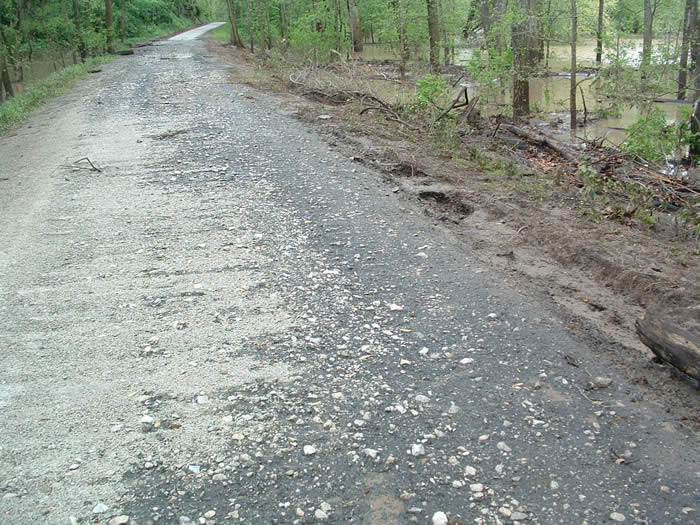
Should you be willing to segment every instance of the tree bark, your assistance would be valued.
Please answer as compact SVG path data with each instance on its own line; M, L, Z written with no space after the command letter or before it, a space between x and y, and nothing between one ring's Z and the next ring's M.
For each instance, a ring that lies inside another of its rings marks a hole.
M517 0L518 11L514 20L511 33L511 41L513 53L513 95L512 93L513 113L514 117L520 117L529 114L530 109L529 104L529 80L530 66L532 61L530 45L529 6L529 0Z
M114 44L113 23L112 0L105 0L105 19L106 33L107 53L114 53L115 49Z
M644 318L635 322L637 333L641 341L652 350L659 359L672 365L695 379L700 381L700 339L692 333L666 321L652 316L647 313Z
M678 89L677 100L684 100L686 96L688 69L688 55L690 47L691 36L695 27L697 16L697 0L687 0L685 9L683 31L679 64Z
M231 38L230 42L235 46L241 48L245 48L237 28L237 24L233 2L233 0L227 0L228 13L231 29Z
M644 25L643 38L642 61L641 65L643 76L645 68L650 64L651 51L653 32L653 14L651 0L644 0Z
M693 35L691 42L695 67L694 72L694 92L693 96L694 104L694 110L691 119L691 129L694 139L690 145L689 150L691 161L697 164L700 157L700 18L697 17L697 8L696 13Z
M13 89L4 53L1 46L0 49L0 82L4 87L6 100L11 99L14 95Z
M569 95L570 105L570 124L572 137L575 136L577 124L576 91L576 78L577 60L576 56L577 48L577 32L578 20L576 0L571 0L571 41L570 45L571 49L570 76L570 91Z
M603 35L604 13L604 0L599 0L598 7L598 18L596 32L596 64L601 65L602 61L603 44L602 39Z
M491 19L491 14L492 8L490 0L481 0L480 5L480 12L481 24L483 31L485 40L488 42L488 37L490 29L492 24Z
M87 57L87 48L82 31L82 25L80 7L80 0L73 0L73 12L74 22L76 34L76 46L80 56L81 62L84 62Z
M400 50L400 63L399 67L401 78L404 79L407 67L407 64L410 58L410 50L408 41L407 28L406 3L407 0L390 0L394 11L395 20L397 24Z
M126 39L127 19L127 10L126 8L127 4L127 0L121 0L120 9L120 39L123 43Z
M439 16L439 0L426 0L427 6L427 14L429 34L429 47L430 66L432 72L438 72L440 68L440 39Z
M359 0L347 0L347 4L349 16L349 21L354 52L363 52L363 37L361 27L361 23L359 10L357 2Z

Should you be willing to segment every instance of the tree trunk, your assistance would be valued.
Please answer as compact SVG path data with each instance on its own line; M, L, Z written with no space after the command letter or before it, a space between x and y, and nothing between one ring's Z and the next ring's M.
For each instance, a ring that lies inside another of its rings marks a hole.
M440 39L439 16L439 0L426 0L427 4L427 12L429 35L429 47L430 66L432 72L438 72L440 68Z
M127 0L121 0L120 9L120 39L123 43L126 39L127 19L127 10L126 8L127 4Z
M691 45L690 43L696 23L697 17L697 0L687 0L686 5L684 19L683 31L680 55L678 83L679 87L677 95L677 100L684 100L686 95L688 68L688 55Z
M644 71L650 62L653 31L653 14L651 0L644 0L644 28L643 37L642 64L641 62L643 76L646 76Z
M488 35L492 25L491 20L491 4L490 0L481 0L480 7L480 12L481 24L483 31L485 40L488 42Z
M517 0L517 5L518 9L512 26L511 37L511 42L513 53L513 93L512 100L514 117L520 117L529 114L529 75L531 58L530 57L529 41L530 37L528 20L529 0Z
M400 51L400 63L399 67L401 78L404 79L408 62L410 58L410 50L408 40L407 31L406 0L392 0L391 4L394 10L395 20L398 27L398 31Z
M647 313L643 319L635 322L637 333L640 339L659 359L672 365L700 382L700 339L692 333L680 327Z
M689 149L691 161L697 163L700 158L700 18L697 17L697 7L696 10L695 22L692 40L693 57L695 66L694 75L694 92L693 96L694 104L694 110L691 119L691 129L694 138L690 145Z
M289 32L288 8L286 0L280 0L279 5L280 27L280 31L282 39L285 40L288 38Z
M0 50L0 82L4 87L6 100L11 99L14 95L13 88L11 82L6 60L5 55L1 47Z
M576 0L571 0L571 43L570 86L569 94L570 104L570 124L572 137L574 137L576 132L577 122L576 93L576 77L577 61L576 57L577 45L577 31L578 21Z
M230 42L235 46L240 48L244 48L245 46L243 43L237 28L237 24L233 2L233 0L227 0L227 4L228 10L229 20L231 28L231 38Z
M604 0L599 0L598 7L598 17L596 33L596 64L601 65L602 61L603 44L602 40L603 34L604 12Z
M80 0L73 0L73 10L74 22L76 34L76 46L80 56L81 62L84 62L87 57L87 48L82 30L82 25L80 7Z
M107 53L114 53L115 49L114 45L113 24L112 0L105 0L105 19L106 33Z
M349 16L349 21L353 46L353 51L358 53L363 51L363 39L359 9L357 4L358 0L347 0L347 4Z

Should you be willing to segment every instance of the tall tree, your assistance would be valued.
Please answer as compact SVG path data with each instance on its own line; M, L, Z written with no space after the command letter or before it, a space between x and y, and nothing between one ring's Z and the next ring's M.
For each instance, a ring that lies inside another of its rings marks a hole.
M599 0L598 5L598 17L596 31L596 64L600 65L602 63L603 39L604 8L604 0Z
M235 11L235 7L232 0L227 0L228 13L231 31L231 35L230 42L235 46L241 48L245 48L245 47L238 31L237 25L237 21Z
M80 0L73 0L73 14L76 37L76 46L82 62L84 62L87 57L87 47L84 36L82 26L82 22L80 6Z
M570 69L570 87L569 91L570 113L570 118L571 136L574 137L576 132L577 122L576 92L577 48L578 17L576 0L571 0L571 33L570 46L571 50Z
M9 99L13 97L14 93L7 65L3 43L6 40L3 33L0 39L0 88L4 88L5 94L5 98ZM0 27L0 33L2 30Z
M110 53L114 53L115 49L114 45L113 24L112 0L105 0L105 21L107 40L107 51Z
M511 37L513 56L513 113L515 117L525 116L530 113L529 90L529 79L531 59L530 52L530 36L528 15L529 9L529 0L516 0L517 9L512 26Z
M395 20L398 28L399 43L400 49L400 63L399 67L402 80L405 76L407 64L410 58L410 49L408 40L407 19L406 4L408 0L391 0L391 4L393 8Z
M693 134L693 139L690 145L690 158L697 164L700 159L700 17L697 16L697 5L695 11L695 20L694 29L692 32L693 37L691 42L695 67L693 72L694 78L694 109L691 118L691 131Z
M362 52L363 48L363 40L360 17L360 14L357 0L347 0L347 5L349 17L349 22L353 47L353 51L358 52Z
M127 25L127 0L120 0L120 26L119 30L120 32L120 39L123 43L126 39Z
M440 65L440 39L439 16L439 0L426 0L427 6L427 14L429 38L429 57L431 70L435 72L439 71Z
M684 16L682 39L679 62L678 87L677 99L681 100L685 99L687 86L688 66L688 55L693 32L696 24L697 16L698 0L686 0L686 4Z

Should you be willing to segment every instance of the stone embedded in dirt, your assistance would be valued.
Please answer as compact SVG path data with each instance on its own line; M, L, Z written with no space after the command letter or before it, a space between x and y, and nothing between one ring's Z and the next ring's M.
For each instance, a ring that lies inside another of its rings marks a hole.
M605 388L609 387L612 383L613 382L612 378L605 377L601 376L598 376L593 379L591 383L594 388Z
M313 455L317 453L317 449L314 446L310 445L305 445L303 448L303 454L307 456Z
M329 512L331 509L332 508L331 505L326 502L322 502L320 505L320 509L325 512Z
M476 475L476 470L474 467L470 466L466 466L465 469L465 475L468 477L472 477Z
M415 401L420 404L425 404L429 403L430 399L426 396L421 394L419 394L414 397Z
M507 453L512 451L511 447L508 446L505 442L501 441L497 443L497 448L502 451Z
M124 525L128 523L129 523L129 516L125 515L120 515L111 519L108 523L108 525Z
M617 522L624 522L627 518L622 514L618 512L612 512L610 515L610 519Z
M328 120L332 118L332 116L327 114L323 114L316 117L320 120Z
M197 404L206 404L210 401L209 400L208 396L204 395L198 395L196 399Z
M102 503L98 503L93 507L92 512L94 514L100 514L105 512L108 510L108 506L106 504Z
M389 302L388 307L390 311L403 311L404 309L404 307L396 304L394 303L390 303Z
M449 522L447 516L444 512L440 511L434 513L432 517L432 525L448 525Z
M421 444L412 444L411 447L411 455L417 457L424 456L426 453L424 446Z
M320 509L317 509L314 514L315 518L320 521L324 521L328 519L328 514L324 511Z
M522 512L517 511L512 513L510 517L513 521L521 521L526 520L530 517L527 514Z
M364 454L369 457L375 460L378 454L378 451L374 449L369 448L365 448L363 451Z
M473 483L475 484L470 484L469 487L471 492L483 492L484 488L483 484L481 483Z
M216 516L216 511L214 510L210 510L206 512L205 512L203 516L207 519L210 519Z

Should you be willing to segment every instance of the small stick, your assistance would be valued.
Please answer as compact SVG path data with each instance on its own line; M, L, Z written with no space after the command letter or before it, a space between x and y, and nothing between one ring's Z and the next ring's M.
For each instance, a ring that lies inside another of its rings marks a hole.
M92 171L100 172L101 174L102 170L100 168L96 167L88 157L85 157L78 160L73 163L75 165L83 161L87 161L90 165ZM86 169L88 168L83 168Z

